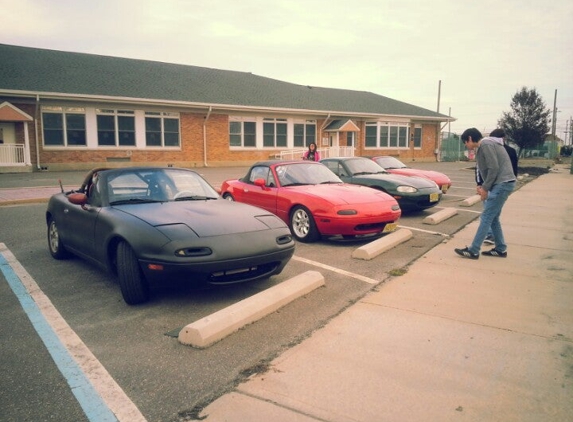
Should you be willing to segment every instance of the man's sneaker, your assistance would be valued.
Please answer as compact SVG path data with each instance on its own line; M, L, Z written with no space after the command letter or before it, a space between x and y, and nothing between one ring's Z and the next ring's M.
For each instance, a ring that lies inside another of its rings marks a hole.
M488 251L484 251L483 250L482 255L496 257L506 258L507 256L507 252L502 252L494 248Z
M492 235L488 235L485 239L483 243L491 245L493 245L495 244L495 240L493 236Z
M460 249L456 248L455 251L457 254L463 257L476 260L479 259L479 254L475 254L470 251L469 250L467 246L466 248Z

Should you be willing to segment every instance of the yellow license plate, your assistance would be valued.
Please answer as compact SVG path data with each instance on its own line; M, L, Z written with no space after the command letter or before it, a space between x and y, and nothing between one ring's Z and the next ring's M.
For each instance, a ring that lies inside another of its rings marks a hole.
M397 227L397 223L390 223L386 224L383 230L383 233L387 233L395 231Z
M438 193L433 193L431 194L430 195L430 199L429 197L430 202L437 202L439 200L440 196Z

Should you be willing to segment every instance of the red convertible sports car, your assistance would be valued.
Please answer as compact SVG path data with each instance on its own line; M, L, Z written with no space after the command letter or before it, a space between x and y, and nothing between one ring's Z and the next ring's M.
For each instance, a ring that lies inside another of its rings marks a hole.
M301 242L311 242L317 240L322 236L329 237L340 235L350 237L391 232L396 229L401 210L396 200L387 194L368 187L346 184L325 166L319 162L299 161L268 161L254 164L243 178L225 181L220 189L223 198L233 201L242 202L257 206L275 214L288 224L294 237Z
M451 181L448 176L440 172L410 168L396 158L391 156L378 156L370 158L390 173L408 176L417 176L432 180L438 185L443 193L446 193L451 186Z
M186 169L147 167L131 167L116 169L97 169L90 171L79 189L54 195L50 199L46 213L47 233L49 251L55 259L64 259L70 252L101 266L117 275L123 298L130 305L141 303L149 299L149 281L166 282L173 278L183 279L191 283L226 284L261 279L280 273L293 254L295 245L288 226L275 215L259 208L226 201L198 174Z

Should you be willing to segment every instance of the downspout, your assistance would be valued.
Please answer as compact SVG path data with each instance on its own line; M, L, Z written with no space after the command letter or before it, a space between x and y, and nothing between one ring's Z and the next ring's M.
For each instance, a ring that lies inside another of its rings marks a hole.
M206 125L207 121L209 118L212 111L212 106L209 106L209 109L207 114L204 120L203 127L203 139L204 157L204 161L203 163L205 167L208 167L207 160L207 142Z
M38 130L39 106L39 96L37 93L36 98L36 110L34 122L35 124L35 133L36 155L36 165L38 170L41 170L41 168L39 150L39 141Z
M324 128L326 127L329 119L331 115L331 113L329 113L326 118L320 130L319 136L320 138L321 139L317 140L317 149L319 148L322 143L321 141L323 133Z

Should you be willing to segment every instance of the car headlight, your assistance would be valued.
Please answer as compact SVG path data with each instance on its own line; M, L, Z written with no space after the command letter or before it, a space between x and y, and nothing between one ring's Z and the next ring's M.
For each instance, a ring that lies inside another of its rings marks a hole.
M336 213L339 215L356 215L357 213L357 211L353 209L349 209L345 210L340 210Z
M397 191L401 193L415 193L418 191L415 187L411 186L402 185L397 187Z

